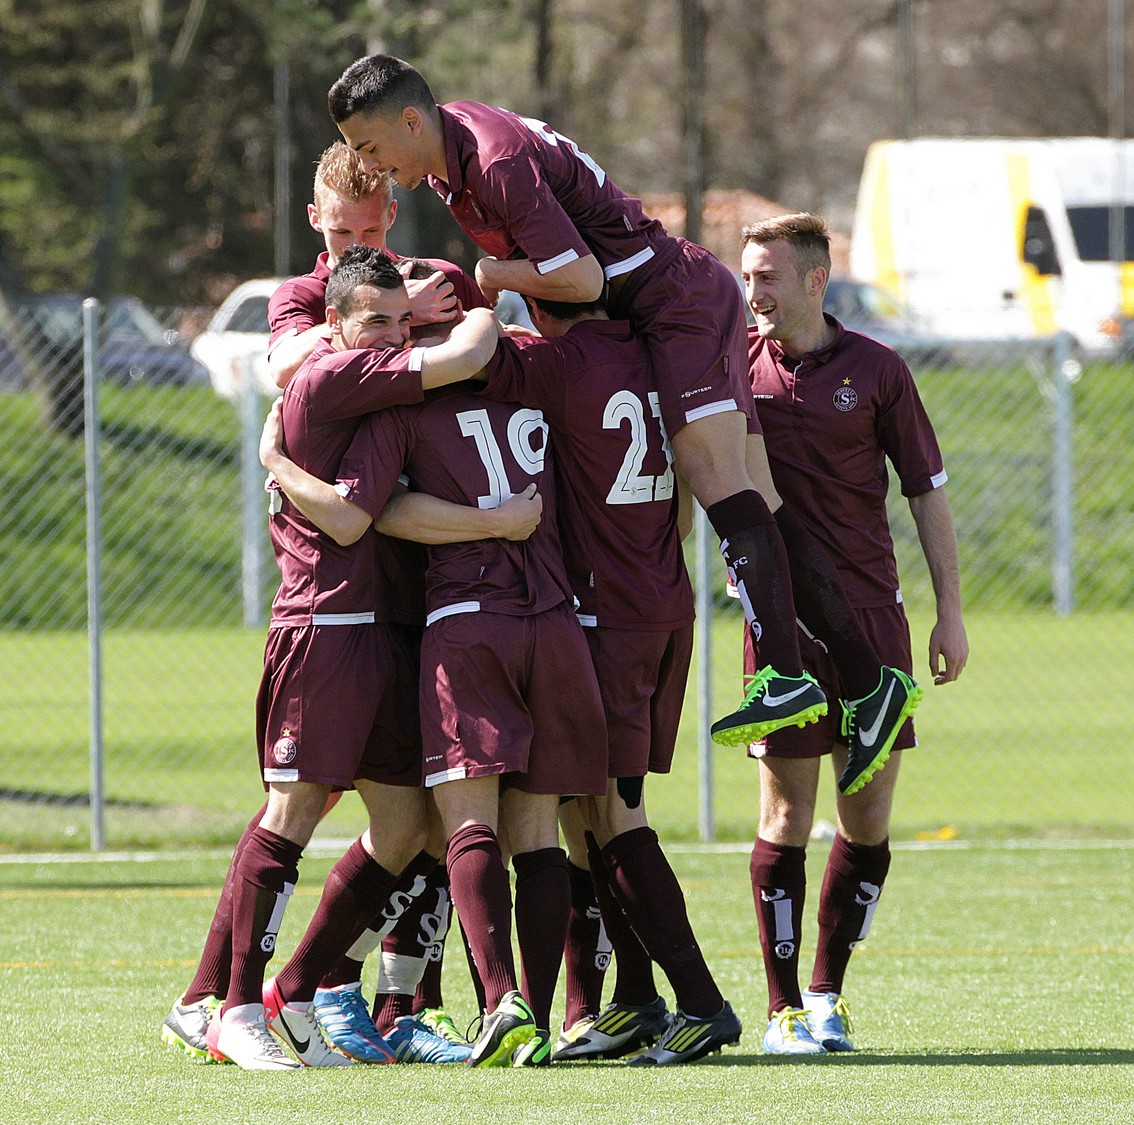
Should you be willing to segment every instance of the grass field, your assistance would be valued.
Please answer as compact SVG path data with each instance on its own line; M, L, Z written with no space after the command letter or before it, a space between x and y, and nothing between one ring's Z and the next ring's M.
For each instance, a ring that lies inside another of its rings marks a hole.
M906 756L894 824L895 838L956 832L962 837L1134 835L1134 772L1128 764L1134 717L1128 673L1134 666L1134 612L1056 617L1048 613L970 614L968 621L973 657L960 683L929 690L917 718L921 747ZM261 665L263 634L256 629L112 631L105 646L107 839L111 847L232 842L261 798L253 744L253 700ZM75 795L87 791L86 639L80 634L0 633L0 667L22 672L0 680L0 850L87 846L89 813ZM675 771L649 786L653 818L666 839L697 839L696 682L690 688ZM737 750L714 750L716 837L725 840L749 840L754 830L756 765ZM721 714L733 704L738 689L739 627L735 614L721 613L714 625L714 711ZM338 836L358 831L360 805L348 798L324 829ZM915 656L924 680L927 620L913 617ZM832 818L829 796L817 815Z
M687 1123L822 1122L828 1125L1006 1122L1022 1125L1116 1125L1134 1120L1134 1059L1127 1012L1134 985L1134 916L1129 909L1134 847L1101 842L1026 845L900 845L869 941L854 957L847 985L860 1052L800 1062L768 1059L759 1052L766 1003L744 853L687 848L672 854L705 955L746 1026L741 1045L696 1066L645 1073L615 1063L559 1066L542 1072L394 1067L262 1075L191 1063L159 1042L160 1021L192 972L227 861L224 853L172 854L146 861L0 861L0 993L10 1047L0 1075L3 1120L41 1125L270 1122L285 1125L421 1122ZM289 953L311 913L329 860L309 856L285 924L276 964ZM445 975L446 1001L458 1017L471 1018L474 1004L462 957L449 955ZM817 887L826 848L811 847L810 884ZM804 941L804 965L813 951L813 896Z

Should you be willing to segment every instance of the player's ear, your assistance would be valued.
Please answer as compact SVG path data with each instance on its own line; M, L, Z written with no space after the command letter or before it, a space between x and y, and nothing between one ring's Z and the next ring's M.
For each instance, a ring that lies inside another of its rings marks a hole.
M316 231L322 233L322 228L320 222L318 211L314 203L307 203L307 215L310 226Z
M397 200L391 199L388 211L387 231L393 226L396 218L398 207Z
M424 127L424 119L420 110L414 106L405 106L402 111L402 119L412 136L418 137L422 134Z

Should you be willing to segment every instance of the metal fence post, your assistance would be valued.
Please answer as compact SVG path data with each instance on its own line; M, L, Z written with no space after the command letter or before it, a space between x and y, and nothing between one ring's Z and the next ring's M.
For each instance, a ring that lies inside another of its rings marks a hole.
M263 488L264 472L259 460L259 439L263 424L262 401L257 388L252 357L241 359L241 477L242 507L242 586L243 620L245 627L259 627L264 624L262 607L263 535L266 507L266 496Z
M84 422L87 585L89 671L90 846L93 851L101 851L105 848L104 797L104 762L102 696L101 504L102 500L100 463L99 366L97 346L100 306L96 299L90 298L83 301Z
M712 539L713 535L706 515L700 504L695 504L696 586L696 612L698 621L697 666L699 719L698 723L699 837L704 843L715 839L712 741L710 735L712 719L712 637L713 623L712 568L713 562Z
M1053 404L1052 477L1053 599L1056 613L1067 616L1073 609L1075 600L1074 579L1074 483L1073 438L1074 412L1072 384L1078 374L1078 364L1072 357L1072 340L1068 333L1060 333L1055 338L1053 348Z

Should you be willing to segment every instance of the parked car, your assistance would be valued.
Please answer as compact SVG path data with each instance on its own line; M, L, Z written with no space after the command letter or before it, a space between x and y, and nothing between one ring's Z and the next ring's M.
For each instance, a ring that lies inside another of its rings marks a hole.
M176 331L164 329L159 320L136 298L122 297L106 302L101 311L97 357L102 382L130 387L139 383L178 385L202 384L208 381L207 371L190 353ZM48 367L64 363L81 365L83 352L83 296L74 294L55 294L30 298L10 305L13 317L6 333L0 332L0 389L20 389L28 385L28 364L36 362Z
M871 337L895 349L910 365L951 364L957 361L950 342L928 334L915 317L887 292L874 285L844 277L831 277L824 298L824 310L840 321L847 328Z
M216 392L226 398L237 398L243 389L245 372L251 370L256 385L266 394L275 394L277 390L268 368L267 351L269 334L268 315L268 301L282 279L254 279L237 286L215 312L204 331L194 339L190 347L191 354L207 368L210 380Z

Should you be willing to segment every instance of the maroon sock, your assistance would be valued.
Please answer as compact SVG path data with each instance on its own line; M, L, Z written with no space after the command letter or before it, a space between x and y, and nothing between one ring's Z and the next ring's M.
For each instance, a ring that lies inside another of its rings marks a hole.
M239 859L253 832L258 826L267 809L266 802L248 824L234 851L194 978L185 992L182 1003L188 1005L199 1003L210 995L223 999L227 996L232 957L233 890Z
M677 1005L684 1013L696 1017L710 1017L721 1011L724 1000L707 966L689 922L684 895L652 828L644 826L618 835L602 849L604 861L610 873L611 889L627 916L646 951L664 972L674 990Z
M485 991L483 983L479 974L465 927L462 922L458 911L457 915L458 927L461 937L469 973L474 989L478 1011L482 1012L487 1010Z
M744 490L709 506L705 512L721 541L721 551L730 575L737 589L745 614L764 663L770 665L782 676L799 676L802 672L789 561L776 521L760 494L754 490Z
M425 893L427 910L421 917L419 935L425 950L426 968L413 1000L412 1011L416 1013L428 1008L443 1007L441 983L445 942L448 934L452 916L452 905L447 867L441 862L437 862L433 871L429 874Z
M484 989L484 1008L493 1011L507 993L516 989L515 967L511 943L511 900L508 874L504 867L499 842L493 830L485 824L473 824L458 830L449 839L446 857L453 899L471 950L476 970Z
M570 886L567 856L561 847L549 847L515 855L511 861L516 874L515 895L516 930L522 969L522 993L529 1003L538 1027L550 1030L550 1015L564 950L570 907Z
M378 864L363 847L361 840L355 840L329 872L320 901L305 933L294 954L277 976L278 991L286 1001L299 1004L311 1001L320 981L331 966L337 963L363 931L374 914L375 904L386 902L398 878Z
M653 973L653 963L612 891L610 873L602 851L591 833L585 833L594 892L602 913L603 922L613 948L616 968L615 985L612 996L613 1002L635 1006L643 1006L653 1003L659 995Z
M836 834L826 868L819 905L819 934L815 968L810 991L840 993L849 959L856 946L867 937L890 865L890 852L888 840L873 846L852 843L840 834Z
M426 886L425 875L438 861L423 850L407 866L400 874L394 887L387 899L377 906L373 917L368 920L366 929L373 932L372 940L376 942L392 931ZM353 945L319 983L321 988L334 988L340 985L361 980L364 963L363 956L352 956Z
M784 541L790 566L795 606L799 617L810 633L822 641L838 671L842 688L849 699L860 699L878 687L881 663L873 644L863 631L858 615L848 601L842 582L829 554L802 517L786 501L774 515Z
M566 986L566 1004L564 1027L568 1028L585 1016L595 1016L601 1011L603 986L606 971L609 966L612 946L604 926L590 871L568 862L571 901L564 955Z
M397 1018L413 1013L414 994L421 978L417 976L408 990L392 990L404 974L391 969L391 962L407 962L414 972L423 971L436 926L434 918L438 900L435 884L431 887L431 879L439 864L436 857L422 850L403 873L382 915L370 925L383 935L381 947L383 966L380 971L373 1012L375 1025L383 1031L392 1027Z
M233 956L225 1008L262 1001L262 988L265 969L274 952L276 940L288 900L298 879L298 866L303 847L258 825L251 833L241 852L233 885L233 913L232 932Z
M806 884L805 864L806 848L774 844L757 837L751 854L750 875L769 993L768 1016L785 1008L801 1009L802 1001L798 980L799 944Z

